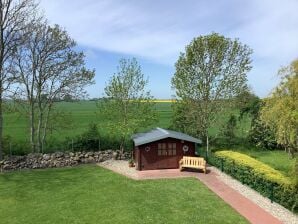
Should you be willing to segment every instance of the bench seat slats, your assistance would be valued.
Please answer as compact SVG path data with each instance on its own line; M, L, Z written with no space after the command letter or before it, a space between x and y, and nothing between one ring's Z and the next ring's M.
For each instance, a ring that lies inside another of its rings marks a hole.
M180 160L179 165L180 170L182 171L183 168L189 168L202 169L206 174L206 162L204 158L200 157L194 157L182 156L184 157Z

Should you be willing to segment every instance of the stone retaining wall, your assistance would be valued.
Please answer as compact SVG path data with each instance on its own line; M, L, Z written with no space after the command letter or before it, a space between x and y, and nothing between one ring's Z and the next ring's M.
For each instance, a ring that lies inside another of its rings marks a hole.
M47 154L42 154L38 153L30 154L23 156L13 156L2 161L0 161L0 172L7 171L25 169L37 169L57 167L75 166L80 164L95 163L102 162L106 160L113 159L120 159L120 152L113 150L104 150L106 151L88 152L58 152ZM125 152L121 159L129 159L131 154L130 152Z

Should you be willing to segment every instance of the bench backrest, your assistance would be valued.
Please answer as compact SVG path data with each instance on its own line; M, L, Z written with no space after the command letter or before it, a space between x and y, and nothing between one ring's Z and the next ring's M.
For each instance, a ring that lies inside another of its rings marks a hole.
M200 157L195 157L183 156L182 161L183 159L183 166L194 167L204 167L206 164L206 162L204 158Z

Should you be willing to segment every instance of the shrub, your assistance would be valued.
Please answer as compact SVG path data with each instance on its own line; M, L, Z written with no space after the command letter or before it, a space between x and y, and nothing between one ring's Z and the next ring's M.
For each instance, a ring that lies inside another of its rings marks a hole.
M119 149L119 148L121 141L119 137L114 137L107 134L103 135L101 135L98 129L96 124L91 123L86 131L82 134L72 138L66 138L65 145L67 149L67 150L74 151L89 151L106 150L110 149L114 150ZM131 140L127 142L125 142L125 149L129 149L132 148Z
M217 167L221 168L223 162L224 172L239 180L243 183L249 186L257 191L263 195L270 198L276 202L293 211L298 213L298 190L297 186L294 181L284 175L278 171L267 165L247 155L241 153L230 151L219 151L215 152L211 158L209 158L209 162Z
M267 149L271 150L279 148L279 147L275 138L273 131L268 127L261 121L259 119L255 119L253 123L252 124L251 130L249 131L249 135L248 137L249 141L255 145L259 148L263 149Z

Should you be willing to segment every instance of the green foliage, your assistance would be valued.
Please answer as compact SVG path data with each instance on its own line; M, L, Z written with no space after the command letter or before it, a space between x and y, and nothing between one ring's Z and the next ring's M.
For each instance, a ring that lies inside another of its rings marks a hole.
M115 73L105 88L106 97L98 102L99 115L100 114L106 118L107 124L107 128L112 136L119 136L120 140L120 150L124 150L125 143L130 139L131 135L141 129L149 126L156 121L156 113L153 101L153 98L150 94L150 92L145 90L146 86L148 82L145 78L136 59L129 60L123 59L120 62L117 73Z
M214 153L212 157L209 159L212 164L220 168L224 167L223 168L226 173L237 179L259 192L263 195L272 199L276 202L293 211L298 213L298 189L293 180L283 175L283 174L269 166L244 154L236 152L230 151L219 151ZM272 195L272 186L273 188L273 198Z
M272 130L275 136L276 141L281 145L292 155L294 155L294 152L298 150L298 84L298 59L289 66L281 69L279 73L281 77L281 81L279 85L275 89L269 98L265 99L265 105L262 107L260 119Z
M217 121L217 114L223 110L230 101L228 100L240 94L246 87L246 74L251 68L251 61L250 56L252 52L250 48L246 45L241 44L237 39L233 40L225 37L216 33L210 35L195 37L190 44L186 46L185 53L181 53L179 58L175 65L176 69L174 76L172 79L172 85L175 90L177 98L177 103L173 104L174 108L174 125L177 129L181 129L190 134L204 138L208 135L208 128Z
M294 164L291 173L292 171L292 175L294 178L295 185L298 187L298 158L295 158L295 163Z
M259 119L255 119L252 124L251 129L250 129L248 138L251 143L255 144L258 148L263 149L267 149L272 150L280 148L275 138L274 132L264 123Z
M92 150L95 151L99 150L100 146L100 135L96 124L92 123L90 123L88 128L83 134L71 139L69 138L66 139L67 144L68 142L68 147L66 148L69 148L74 151L80 151L85 150L83 151L88 151Z
M243 115L248 115L252 118L252 122L253 121L258 117L260 108L262 103L261 99L250 91L248 90L242 92L237 96L236 101L237 101L236 104L240 111L240 119L241 119L245 116Z
M224 136L225 137L231 142L235 137L235 133L237 124L237 120L236 116L232 114L224 127L223 128L222 133Z

